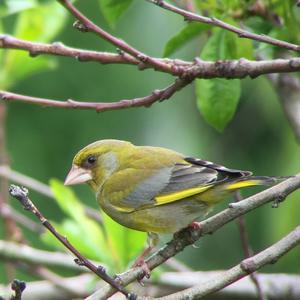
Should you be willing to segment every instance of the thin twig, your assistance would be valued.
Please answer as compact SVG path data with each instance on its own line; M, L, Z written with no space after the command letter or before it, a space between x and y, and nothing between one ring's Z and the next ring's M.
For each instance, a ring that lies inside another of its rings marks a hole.
M199 298L215 292L248 275L268 264L272 264L276 262L281 257L292 249L300 244L300 225L280 240L268 248L253 256L244 260L236 266L226 271L221 275L217 276L213 279L209 280L204 283L195 286L190 288L164 297L156 298L162 300L178 300Z
M185 61L177 59L166 59L154 58L164 63L170 67L158 70L175 76L184 77L209 78L244 78L248 76L252 78L265 74L276 73L283 73L300 71L300 58L292 57L291 58L267 60L261 60L257 61L244 59L234 60L205 61L198 59L194 61ZM93 61L105 64L112 64L116 63L138 65L139 61L135 58L125 53L118 54L103 52L92 51L68 47L60 43L46 44L33 42L20 39L7 35L0 35L0 48L15 49L28 51L31 56L36 56L40 54L55 55L72 57L80 61Z
M41 98L28 96L23 95L4 91L0 91L0 99L7 101L7 102L12 101L29 103L41 106L48 107L56 107L70 109L81 109L94 110L97 112L102 112L108 110L116 110L123 109L131 107L138 107L143 106L148 107L155 102L159 101L163 101L170 98L172 95L180 90L191 82L191 80L185 79L176 79L174 83L161 90L156 90L151 94L147 96L139 98L131 99L127 99L116 102L81 102L70 99L66 101L61 101L50 99Z
M300 83L299 79L297 75L293 76L289 74L281 74L278 76L278 80L276 84L273 84L278 92L280 101L287 118L299 143L300 143L300 103L299 99L300 93Z
M13 170L6 165L0 165L0 177L6 178L7 179L13 182L27 187L43 195L52 199L54 199L54 195L52 191L49 186L33 178ZM90 207L86 206L84 206L84 208L86 215L100 224L102 224L102 220L100 215L98 211ZM16 220L18 222L22 222L20 219L19 213L15 211L11 208L13 216Z
M52 225L42 214L32 202L28 197L28 190L19 187L11 184L9 191L10 195L20 201L23 206L25 210L32 212L40 221L43 225L45 227L57 238L67 249L77 257L76 263L79 265L85 266L113 287L125 295L129 299L134 300L138 297L134 294L129 292L124 288L115 280L109 276L106 272L105 268L101 266L96 266L90 261L80 254L65 237L58 233Z
M61 290L70 295L70 299L76 298L80 297L79 296L76 290L71 286L67 284L63 280L64 278L46 268L42 267L36 267L34 268L29 269L30 273L41 278L50 282L57 288L61 289Z
M109 110L117 110L132 107L149 106L156 102L168 99L175 93L179 91L184 87L191 83L196 78L244 78L248 76L253 78L263 74L267 74L275 72L295 72L296 70L300 70L300 58L294 58L290 59L279 59L272 61L250 61L245 59L220 61L216 62L197 60L195 64L188 67L181 77L176 79L174 83L161 90L155 90L152 94L138 98L121 100L117 102L82 102L69 99L66 101L61 101L50 99L29 96L13 93L6 91L0 91L0 99L9 102L9 101L22 102L48 107L56 107L70 109L81 109L94 110L97 112L101 112Z
M11 288L14 292L15 294L9 299L14 300L21 300L22 298L22 294L26 287L26 286L25 282L16 279L15 278L11 284Z
M240 237L245 258L250 258L253 254L253 252L250 246L248 235L246 230L245 217L243 214L242 216L238 217L236 221L239 229ZM267 300L267 299L262 290L262 289L257 272L252 272L249 276L253 283L257 291L257 294L259 298L259 300ZM243 199L239 190L235 194L236 203L237 202L244 200Z
M16 262L17 261L32 265L41 265L49 267L58 267L63 269L68 270L79 272L84 272L89 271L75 264L70 255L65 253L52 251L47 251L34 248L30 246L13 242L6 241L4 240L0 240L0 254L1 260ZM95 261L94 264L98 264Z
M8 204L4 204L1 208L0 206L0 216L5 219L5 218L9 217L11 218L17 223L30 230L39 234L43 233L44 230L42 229L40 225L20 213Z
M208 17L202 16L197 14L177 7L163 0L145 0L167 10L171 11L177 14L182 16L187 21L192 21L209 24L226 30L232 32L236 34L241 38L245 38L269 44L289 50L300 51L300 46L296 44L288 43L288 42L273 38L269 36L261 34L257 34L244 30L213 17Z
M23 239L23 235L20 229L17 225L13 217L8 214L3 214L3 229L5 237L9 240L17 241L21 241ZM5 132L6 124L6 106L0 103L0 164L8 164L8 154L6 150L6 136ZM8 191L8 180L5 178L0 178L0 210L2 213L5 209L9 204ZM9 282L14 278L15 274L15 267L11 264L5 264L5 268L6 280Z
M300 299L300 276L295 274L288 274L276 273L272 274L260 273L260 281L262 285L264 293L269 299L277 300L281 299L298 300ZM203 284L220 276L224 276L226 271L222 270L218 270L214 271L209 271L171 272L167 272L160 274L159 279L153 280L164 288L174 292L197 285ZM246 277L234 283L211 295L207 296L207 299L242 300L253 300L257 299L257 291L249 277Z
M236 203L231 203L230 207L215 215L201 222L200 223L199 229L189 227L181 231L180 235L176 235L172 240L146 260L147 265L151 271L152 270L166 261L166 260L180 252L187 246L193 244L204 235L212 233L231 221L242 215L247 213L256 208L266 203L273 201L277 203L281 202L288 195L300 187L300 174L297 175L261 192L243 200L242 202ZM144 274L143 268L135 268L119 275L119 277L123 284L126 285L135 280ZM115 290L108 285L104 286L85 300L105 299L114 294Z
M49 44L28 41L5 34L0 35L0 48L7 49L14 49L27 51L32 58L42 54L71 57L81 62L89 62L91 61L103 64L126 64L139 66L140 70L146 69L152 67L148 65L141 66L140 60L124 52L115 53L94 51L69 47L60 42L56 42ZM191 65L193 62L186 62L181 60L154 58L152 58L164 64L164 68L159 71L170 73L174 75L180 75L177 69L181 66Z
M151 57L141 52L126 42L110 34L98 26L94 23L77 9L69 0L56 0L59 2L81 23L75 25L79 30L84 31L92 32L94 33L103 39L114 45L125 52L131 55L140 61L141 65L149 65L158 70L169 70L170 66L164 62Z
M81 275L74 277L61 278L61 285L69 286L72 290L72 294L65 289L59 288L58 286L47 280L31 281L26 284L26 288L22 295L24 300L32 300L53 299L57 300L76 299L84 299L87 295L93 291L93 283L95 279L92 274L81 274ZM10 287L0 285L0 294L6 298L8 298L11 293ZM75 293L76 297L73 297Z

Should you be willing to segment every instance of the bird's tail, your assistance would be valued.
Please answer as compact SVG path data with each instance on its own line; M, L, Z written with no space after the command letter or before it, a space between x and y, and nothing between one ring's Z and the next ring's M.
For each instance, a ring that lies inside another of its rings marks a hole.
M232 194L236 190L247 187L263 185L268 186L273 185L285 180L290 177L279 177L257 176L244 176L246 177L233 179L229 181L224 182L220 182L219 184L213 186L209 189L201 194L201 201L202 201L208 204L215 204L222 201Z
M264 185L268 186L276 184L289 178L291 177L280 177L260 176L248 176L250 177L239 178L230 182L227 183L225 189L229 191L231 191L242 188L247 187L253 186Z

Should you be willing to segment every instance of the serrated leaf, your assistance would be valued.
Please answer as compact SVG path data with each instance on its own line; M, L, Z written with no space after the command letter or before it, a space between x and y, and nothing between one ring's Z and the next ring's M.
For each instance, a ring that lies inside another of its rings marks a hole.
M115 266L119 271L123 269L127 266L129 262L133 260L142 250L145 244L146 235L145 233L129 229L117 223L104 213L102 213L102 217L110 250L116 264Z
M216 78L218 79L211 79L207 80L201 79L196 80L196 86L195 84L197 99L197 106L206 121L212 126L219 131L223 131L227 124L233 117L237 107L241 92L240 81L241 80L235 79L226 80L228 79ZM202 51L201 58L205 60L214 60L212 61L236 58L238 54L236 40L235 36L231 33L217 29L207 42Z
M101 11L108 23L112 28L114 28L121 15L126 11L132 2L132 0L98 0L99 3Z
M240 84L240 80L236 79L232 80L228 80L220 78L206 80L202 79L198 79L196 82L197 106L207 123L208 123L220 132L223 131L226 126L233 117L237 107L239 100L241 91Z
M179 49L191 40L209 27L208 24L192 22L194 23L190 23L168 41L165 46L163 56L165 57L169 56Z

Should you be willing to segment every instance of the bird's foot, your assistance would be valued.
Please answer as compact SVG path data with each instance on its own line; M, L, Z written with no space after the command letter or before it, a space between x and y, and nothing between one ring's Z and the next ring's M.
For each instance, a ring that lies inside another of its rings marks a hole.
M201 228L201 223L199 222L193 222L187 226L193 230L200 230Z
M151 271L144 259L144 258L140 256L140 257L137 258L132 267L134 268L139 267L141 267L143 271L143 272L139 277L137 280L143 287L144 285L143 280L144 278L149 279L151 274Z
M194 244L197 239L198 233L201 228L201 223L199 222L193 222L186 227L188 228L184 228L175 233L174 236L175 238L179 238L183 236L187 236L188 234L188 239L191 244Z

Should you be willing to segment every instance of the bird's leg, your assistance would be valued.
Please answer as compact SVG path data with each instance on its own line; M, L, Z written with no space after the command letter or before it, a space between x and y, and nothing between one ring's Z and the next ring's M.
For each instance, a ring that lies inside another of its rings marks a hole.
M143 269L144 273L145 274L139 280L140 283L143 283L140 281L144 278L143 277L150 278L150 270L148 266L145 262L145 257L149 255L158 243L159 239L158 235L154 233L149 232L148 235L147 242L147 246L143 251L136 259L133 265L133 267L140 267Z
M187 237L190 243L193 244L194 244L195 240L193 236L193 232L201 229L201 223L199 222L193 221L195 222L190 223L187 227L180 230L175 233L174 236L175 238L179 238L183 235L187 235Z
M193 222L187 226L193 230L197 230L201 229L201 223L199 222L193 221L195 222Z

